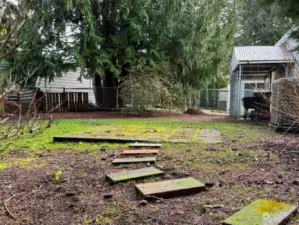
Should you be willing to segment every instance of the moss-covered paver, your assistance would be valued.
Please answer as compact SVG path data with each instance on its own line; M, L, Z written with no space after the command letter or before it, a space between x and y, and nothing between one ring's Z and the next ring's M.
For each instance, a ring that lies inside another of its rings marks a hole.
M247 206L224 221L224 224L229 225L279 225L283 224L295 212L297 207L281 203L275 201L265 200L257 200L251 204Z
M135 150L126 150L122 151L122 153L120 154L125 155L155 155L159 153L161 151L157 149L137 149Z
M157 182L141 184L136 185L137 190L143 197L148 198L152 196L159 197L168 198L197 193L205 190L206 189L205 185L198 181L193 178L184 178L182 179L170 180Z
M117 173L108 174L107 177L108 179L114 183L125 182L123 181L135 180L150 177L154 176L163 175L164 173L164 172L154 167L150 167L146 168L138 169L134 170L124 171Z
M216 130L203 129L202 131L201 129L197 139L199 140L197 141L208 143L214 143L214 144L218 143L222 143L222 140L220 132Z
M123 164L140 163L155 163L156 161L156 157L143 157L141 158L117 158L112 161L112 164L116 165L117 164Z

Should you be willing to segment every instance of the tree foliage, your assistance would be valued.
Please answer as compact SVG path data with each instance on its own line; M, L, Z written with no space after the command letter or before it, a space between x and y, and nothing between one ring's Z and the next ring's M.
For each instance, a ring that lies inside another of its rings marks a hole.
M184 109L185 99L184 89L181 83L177 81L173 75L169 63L162 62L164 63L155 64L155 66L148 66L145 60L141 60L137 65L131 67L128 76L125 77L123 82L121 86L121 96L124 101L123 111L132 114L141 114L155 111L158 108L164 108L169 109L171 108ZM147 73L145 78L144 73Z
M237 29L236 18L239 1L223 0L128 0L77 0L57 1L23 0L19 7L30 9L32 13L32 18L24 23L19 35L22 41L20 47L21 51L17 52L6 59L15 74L22 76L29 70L38 67L37 76L45 77L51 80L56 76L60 76L62 72L71 69L77 66L81 66L81 76L94 78L96 87L118 87L122 78L127 76L131 68L138 65L140 59L144 59L147 66L152 67L163 62L167 62L176 79L186 87L198 88L214 84L221 80L227 75L230 61L231 49L234 43L234 35ZM105 95L115 99L115 92L111 92L111 88ZM148 74L143 73L145 80ZM116 103L111 101L111 105ZM96 93L100 95L105 93Z
M263 3L261 0L244 0L244 4L243 8L240 13L241 19L241 33L237 40L237 45L275 45L280 39L292 26L292 20L285 15L281 13L281 6L277 3L265 5Z
M295 0L260 0L264 3L265 7L268 7L269 5L273 5L277 4L278 5L280 9L280 13L284 16L290 18L292 21L293 27L296 27L296 29L293 29L292 37L297 40L299 40L299 28L298 30L299 24L299 1ZM298 45L297 50L299 50L299 46Z

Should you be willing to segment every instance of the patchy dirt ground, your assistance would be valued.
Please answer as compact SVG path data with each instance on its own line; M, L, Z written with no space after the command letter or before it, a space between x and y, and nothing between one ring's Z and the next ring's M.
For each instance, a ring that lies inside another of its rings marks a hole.
M30 165L7 168L0 173L0 225L39 225L116 224L122 225L143 224L191 224L214 225L219 224L226 218L257 198L272 199L295 204L299 198L299 185L296 181L299 177L299 158L294 151L299 145L299 141L294 136L287 136L278 139L241 144L234 141L227 141L223 144L202 147L195 144L189 146L181 145L166 145L162 154L158 156L157 166L166 172L164 177L148 179L139 182L147 182L157 180L179 178L191 176L211 186L206 192L190 196L164 200L162 199L144 203L136 194L133 182L111 185L105 180L105 174L126 169L141 168L145 165L111 166L111 161L121 151L101 150L90 152L86 151L80 152L62 151L49 152L45 151L36 156ZM20 151L9 155L11 161L26 157ZM58 184L55 180L56 171L62 171L63 182ZM289 223L293 225L299 224L299 214ZM104 194L113 193L112 198L105 199ZM220 208L205 207L208 205L220 205ZM6 210L4 205L6 201Z

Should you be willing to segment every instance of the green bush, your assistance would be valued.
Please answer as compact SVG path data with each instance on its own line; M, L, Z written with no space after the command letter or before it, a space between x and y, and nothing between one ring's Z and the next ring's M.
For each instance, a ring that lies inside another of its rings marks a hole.
M152 67L147 66L143 60L139 65L132 67L127 77L123 81L120 94L124 104L122 108L124 112L132 114L139 114L150 113L154 111L158 108L167 108L165 109L174 108L183 109L184 105L184 95L183 86L177 82L174 76L171 72L171 70L168 63L163 63L156 65Z

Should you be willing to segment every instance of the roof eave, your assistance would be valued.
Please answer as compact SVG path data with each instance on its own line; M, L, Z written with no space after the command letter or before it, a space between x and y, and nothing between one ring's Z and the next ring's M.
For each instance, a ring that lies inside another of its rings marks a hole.
M266 60L250 61L242 60L244 61L240 61L239 60L238 65L255 64L270 64L285 63L294 63L294 62L293 58L292 60L272 60L270 61Z

